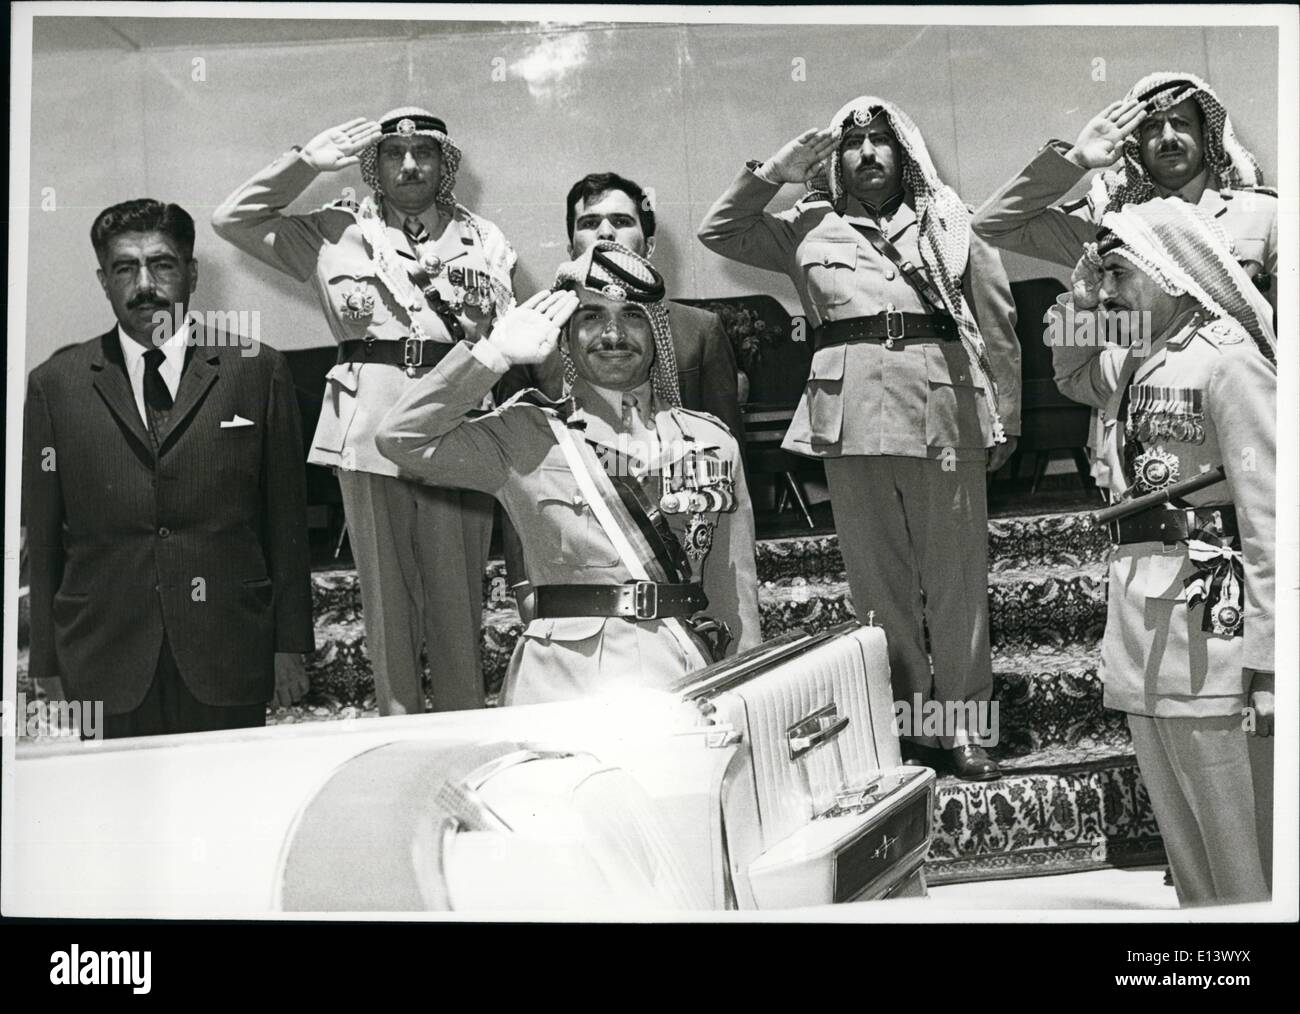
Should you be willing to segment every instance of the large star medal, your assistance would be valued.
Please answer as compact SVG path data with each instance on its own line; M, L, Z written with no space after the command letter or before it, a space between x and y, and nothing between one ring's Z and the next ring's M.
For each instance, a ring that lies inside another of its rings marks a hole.
M1178 481L1180 470L1178 457L1159 448L1152 448L1141 453L1134 461L1135 483L1147 494L1165 489Z

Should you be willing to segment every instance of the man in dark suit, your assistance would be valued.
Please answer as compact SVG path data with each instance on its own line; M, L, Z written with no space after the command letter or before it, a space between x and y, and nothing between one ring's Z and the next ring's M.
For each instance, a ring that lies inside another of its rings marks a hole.
M743 441L743 422L738 400L736 358L718 315L698 308L668 301L667 305L676 361L682 406L690 410L707 412L721 420L739 441ZM613 240L642 257L651 258L655 248L656 219L650 196L636 183L614 173L592 173L575 182L566 196L566 222L570 256L575 259L592 247L597 240ZM532 370L528 380L551 397L558 397L562 383L559 354ZM506 394L514 389L507 385Z
M181 207L142 198L106 209L94 221L90 235L100 266L97 275L119 323L100 337L59 350L29 377L24 429L24 510L31 566L31 675L51 696L103 703L106 738L261 726L269 699L288 704L307 688L300 652L313 650L304 471L299 418L290 373L281 353L220 327L206 327L185 309L197 283L193 220Z

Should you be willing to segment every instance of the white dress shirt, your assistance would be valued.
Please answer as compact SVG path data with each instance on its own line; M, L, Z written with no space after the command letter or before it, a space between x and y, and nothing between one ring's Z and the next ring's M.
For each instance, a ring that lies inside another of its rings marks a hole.
M122 349L126 368L139 414L148 429L148 420L143 386L146 369L144 358L147 349L124 332L119 324L118 335ZM189 325L186 321L179 330L160 347L165 357L159 368L159 372L174 402L182 374L187 346L186 341Z

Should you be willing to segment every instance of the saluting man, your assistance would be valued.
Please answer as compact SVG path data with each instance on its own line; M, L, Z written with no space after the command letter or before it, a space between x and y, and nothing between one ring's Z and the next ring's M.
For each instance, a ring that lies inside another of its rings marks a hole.
M496 316L513 305L512 278L516 255L497 227L456 202L453 189L461 155L442 120L422 108L407 107L390 111L377 122L360 117L320 133L303 148L294 148L240 187L213 215L216 232L248 253L299 280L312 282L339 352L338 364L329 372L321 416L308 461L337 468L361 588L368 652L374 668L379 709L385 715L423 712L421 645L437 660L432 698L435 711L483 707L484 695L479 648L482 584L492 525L492 502L480 494L425 485L403 473L375 447L375 434L385 412L461 340L474 341L487 332ZM342 201L310 214L288 215L282 211L321 174L358 164L374 195L357 205Z
M1102 669L1106 706L1126 712L1136 754L1168 855L1178 896L1183 905L1266 900L1271 882L1274 631L1276 356L1270 308L1235 260L1225 236L1201 210L1177 198L1164 198L1105 214L1100 243L1091 245L1074 273L1074 309L1148 313L1151 342L1134 342L1129 348L1052 346L1057 382L1064 394L1103 411L1112 492L1119 498L1153 493L1222 465L1227 480L1120 520L1114 524Z
M1092 242L1103 215L1129 205L1171 195L1199 207L1214 219L1231 241L1235 258L1276 308L1277 195L1263 186L1263 175L1255 158L1238 140L1224 105L1207 83L1192 74L1161 72L1145 76L1120 100L1109 105L1085 125L1074 144L1051 140L1026 167L1003 186L974 214L973 229L992 245L1073 268L1085 243ZM1059 203L1089 172L1100 169L1084 196L1069 203Z
M1085 244L1093 241L1103 215L1130 205L1170 195L1197 206L1215 219L1230 241L1234 256L1276 310L1277 192L1262 186L1263 175L1255 158L1238 140L1224 104L1205 81L1189 73L1157 72L1140 79L1122 99L1107 106L1084 126L1073 145L1059 140L1049 141L1028 165L989 198L976 213L972 225L978 235L997 247L1073 268ZM1101 449L1104 437L1095 412L1089 444L1094 476L1103 487L1109 482ZM1064 203L1067 194L1093 170L1098 170L1083 197Z
M882 99L864 95L837 112L828 129L803 132L765 163L751 162L709 212L698 232L703 244L725 257L789 275L804 307L815 344L809 379L782 447L824 460L856 614L865 621L870 613L886 632L895 694L942 702L987 702L992 689L987 597L987 520L985 469L998 470L1012 452L1019 429L1020 353L1014 330L1014 303L998 256L970 233L968 209L937 174L920 133L906 113ZM938 737L905 737L904 756L951 768L964 778L993 779L999 768L977 741L986 731L962 727ZM814 191L787 212L764 212L783 184L808 182L826 171L829 192ZM923 639L928 625L933 668Z
M491 493L501 501L519 533L525 564L535 587L536 613L515 648L504 692L505 704L540 703L632 687L668 688L679 677L760 641L752 513L736 440L716 417L681 408L662 279L649 262L617 244L602 241L558 271L555 292L540 293L503 317L485 342L455 350L393 406L378 436L378 447L409 475ZM568 400L556 403L526 391L490 414L470 416L508 367L542 363L559 342Z

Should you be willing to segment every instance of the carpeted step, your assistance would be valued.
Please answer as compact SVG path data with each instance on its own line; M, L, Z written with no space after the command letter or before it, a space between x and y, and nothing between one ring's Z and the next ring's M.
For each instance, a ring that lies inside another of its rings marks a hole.
M990 576L990 618L994 652L1027 653L1045 647L1059 651L1096 642L1104 629L1105 609L1101 564L1090 564L1086 568L1046 567L1036 571L1003 571ZM365 653L359 598L352 572L337 571L316 576L317 651L311 668L313 687L341 701L356 702L374 690ZM846 581L810 581L797 577L763 584L760 588L762 635L766 640L797 627L814 634L854 617ZM490 691L499 689L511 652L523 627L511 603L485 610L483 644L485 681Z
M1093 561L1081 566L1067 564L1045 565L1029 570L1009 569L989 574L990 637L994 650L1027 651L1040 646L1060 649L1072 644L1089 644L1098 640L1104 632L1106 607L1104 593L1105 564ZM798 627L814 633L854 616L848 584L843 580L813 580L798 576L759 585L764 639Z
M1101 686L1097 674L1098 646L1072 644L1056 650L1047 649L995 651L993 699L998 702L998 756L1012 757L1058 745L1123 747L1129 740L1121 715L1103 708ZM374 690L372 668L364 650L364 628L359 618L318 626L318 650L309 668L314 693L307 708L328 707L330 717L343 706L372 706ZM521 626L513 609L485 613L483 647L486 693L498 694ZM821 629L839 622L842 600L812 598L801 616L807 627ZM781 619L772 602L763 603L764 624ZM437 689L425 676L431 694Z
M1049 514L994 518L989 523L990 570L994 572L1018 573L1042 569L1057 570L1074 567L1092 567L1104 560L1109 544L1106 532L1093 525L1088 514ZM846 577L836 535L826 535L764 540L756 544L756 567L760 583L779 583L799 579L810 581L844 581ZM359 584L354 569L322 570L312 576L317 613L324 609L360 610ZM484 608L504 607L514 603L503 561L491 559L485 573Z
M1101 646L1095 645L1070 645L1058 650L1005 651L994 653L993 700L998 703L999 741L993 753L1001 760L1019 763L1013 759L1057 747L1100 748L1126 748L1130 740L1123 714L1104 707L1102 685L1098 672Z
M1105 867L1164 862L1163 848L1149 799L1131 752L1110 747L1058 747L1002 761L1004 776L991 782L966 782L946 774L937 785L934 836L926 868L927 881L934 884L1077 872Z

